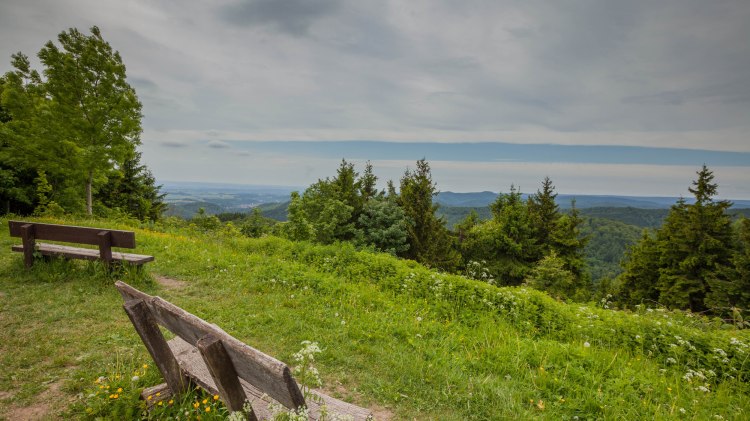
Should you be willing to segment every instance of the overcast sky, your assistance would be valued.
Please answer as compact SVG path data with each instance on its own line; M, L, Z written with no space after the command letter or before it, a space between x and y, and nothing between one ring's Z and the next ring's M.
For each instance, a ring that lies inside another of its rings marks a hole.
M416 159L427 158L440 191L507 191L512 182L526 192L535 192L544 176L550 176L561 193L683 196L703 162L714 170L722 198L750 199L750 0L736 0L440 1L246 0L197 1L1 0L0 4L0 72L9 71L11 54L20 51L34 57L44 43L71 26L86 32L95 24L126 63L128 78L144 105L143 158L159 181L196 181L305 186L319 178L333 175L342 157L361 165L369 158L379 178L397 180Z

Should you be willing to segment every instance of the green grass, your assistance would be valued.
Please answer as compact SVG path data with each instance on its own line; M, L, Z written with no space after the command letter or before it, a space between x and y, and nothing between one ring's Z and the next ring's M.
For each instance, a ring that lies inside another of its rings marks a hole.
M499 288L460 277L432 272L416 264L384 255L358 252L348 245L316 246L273 238L249 239L228 235L205 235L189 229L155 227L163 231L137 229L138 252L157 256L144 273L129 271L119 277L152 294L156 294L217 325L239 339L292 365L292 356L306 339L317 342L323 350L315 359L326 389L333 395L368 407L385 408L396 419L745 419L749 418L750 335L710 320L681 313L644 309L630 313L555 301L541 292L520 288ZM128 321L113 283L115 276L106 274L97 263L52 261L25 271L20 253L0 252L0 326L5 338L0 343L0 407L7 411L37 403L51 384L63 383L62 392L50 409L53 416L83 418L85 394L97 378L109 372L117 360L148 361L147 353ZM187 285L179 290L161 287L151 279L148 272L183 280ZM59 221L127 229L128 225L104 221ZM6 251L17 241L2 231L0 244Z

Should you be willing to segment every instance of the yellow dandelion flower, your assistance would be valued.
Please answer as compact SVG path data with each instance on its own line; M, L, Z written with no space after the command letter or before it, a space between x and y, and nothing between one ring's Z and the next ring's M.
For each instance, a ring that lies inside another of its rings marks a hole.
M118 399L119 397L119 395L118 394L114 394L113 397L113 399Z
M196 410L200 405L200 403L199 402L195 402L193 405L193 406Z
M100 384L99 389L104 389L104 387L105 386L101 385Z
M150 366L147 364L143 364L142 368L145 369L146 369Z
M205 412L209 412L211 411L211 407L210 406L206 406L205 408Z
M147 400L152 400L153 396L154 395L149 395L148 397L147 395Z
M163 401L159 401L158 404L159 406L163 406Z
M162 393L158 392L157 391L156 396L160 396L161 394Z
M122 388L118 388L117 391L119 393L120 393L124 390Z
M545 405L543 401L544 400L539 400L536 406L537 406L538 409L543 410L545 409Z
M170 405L172 405L174 402L171 398L168 403Z
M219 395L214 395L213 398L214 400L218 400L219 399Z
M207 404L208 403L208 399L204 399L202 402L203 404Z

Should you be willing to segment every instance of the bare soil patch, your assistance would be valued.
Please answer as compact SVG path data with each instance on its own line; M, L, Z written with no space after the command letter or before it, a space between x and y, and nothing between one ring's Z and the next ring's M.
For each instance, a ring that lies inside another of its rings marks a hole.
M24 407L10 407L6 414L8 420L32 421L55 418L54 413L68 403L70 399L61 391L62 381L58 381L50 384L48 389L39 394L31 405Z
M155 279L157 283L168 289L181 289L187 286L187 283L183 281L168 277L159 275L155 275Z
M393 419L393 413L388 408L371 403L368 406L362 406L366 408L372 413L374 421L388 421ZM317 389L330 396L339 397L356 395L347 390L341 383L337 382L332 388L325 387ZM362 400L361 398L356 400Z

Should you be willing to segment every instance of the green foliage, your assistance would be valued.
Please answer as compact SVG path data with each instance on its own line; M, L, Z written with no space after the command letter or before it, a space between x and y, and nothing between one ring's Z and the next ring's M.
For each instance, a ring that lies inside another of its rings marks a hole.
M574 297L578 294L589 292L587 291L581 291L581 287L576 281L576 276L569 270L565 268L565 261L558 257L554 251L550 254L541 259L531 271L529 275L525 280L525 284L539 290L545 291L554 297L561 298Z
M549 178L544 178L542 189L526 201L522 200L522 194L512 186L508 194L500 194L497 199L490 207L493 216L490 221L478 223L476 215L472 215L456 227L458 231L462 253L466 262L482 261L491 274L491 278L501 285L519 285L531 275L532 270L548 257L554 262L562 262L565 271L573 275L573 285L568 288L556 288L555 294L567 298L586 299L591 288L584 255L587 240L581 229L583 223L573 203L572 210L563 215L555 202L554 186ZM540 288L551 284L540 281L534 284Z
M538 250L526 203L521 199L521 193L512 186L509 194L500 194L495 202L491 206L493 216L492 220L476 225L469 229L461 245L464 258L468 261L485 261L493 277L499 285L520 285L527 276L538 256Z
M538 190L536 194L529 197L527 203L527 210L531 224L534 228L534 235L537 246L541 255L547 255L554 249L553 238L559 239L559 235L555 235L558 230L558 225L561 215L556 200L557 194L553 192L555 188L549 177L545 177L542 183L542 190Z
M190 226L204 233L215 232L225 225L214 215L208 215L203 208L199 208L198 213L196 216L188 221Z
M167 206L164 200L165 194L159 192L161 186L156 186L154 177L145 165L140 164L141 152L133 151L132 155L126 158L119 170L112 169L109 173L107 183L100 188L96 196L100 203L111 209L118 209L142 221L155 221L160 219Z
M139 136L141 131L141 107L134 90L126 81L125 68L120 56L102 37L99 28L94 25L89 36L83 34L74 28L58 34L59 47L52 42L47 42L38 55L45 68L45 91L51 99L50 110L57 120L65 123L60 125L66 137L74 142L86 183L87 201L87 213L92 214L92 197L95 177L104 176L113 161L121 165L140 142Z
M750 315L750 219L742 218L736 225L736 248L733 253L730 266L722 268L722 271L709 278L710 290L707 295L706 304L721 314L733 317L735 319L745 319L741 316L743 311Z
M646 230L644 230L640 241L629 249L623 262L623 273L618 279L620 287L619 296L624 302L634 304L645 304L652 305L658 303L659 295L658 285L659 279L659 255L658 244L654 237Z
M264 217L259 208L254 208L250 216L244 219L241 223L240 230L243 235L253 238L258 238L270 232L272 228L277 222L269 218Z
M408 236L409 249L403 252L402 256L409 259L415 260L426 265L449 271L453 270L457 267L460 260L460 256L453 246L453 241L445 225L445 220L435 215L439 205L433 203L433 198L437 193L436 185L432 180L429 164L424 158L416 162L416 168L413 172L407 169L400 181L400 190L398 198L398 205L402 208L409 223L407 230Z
M695 197L695 204L688 204L682 199L672 206L663 226L657 230L655 240L645 237L630 256L622 277L622 283L625 289L630 289L624 301L632 303L641 298L655 299L671 308L688 309L695 312L707 311L712 306L732 304L726 299L735 282L741 282L733 275L732 262L735 239L730 218L726 212L732 203L712 199L717 194L717 184L713 183L713 173L704 165L698 173L698 178L689 190ZM721 315L721 309L715 309L716 313ZM653 278L658 272L658 280Z
M378 197L368 200L365 204L361 215L358 220L358 236L354 244L365 247L371 246L376 250L396 255L407 251L409 247L408 240L408 224L404 212L393 198L383 197Z
M21 53L12 55L13 70L2 77L0 85L0 189L0 198L5 204L4 211L18 210L27 214L29 209L44 208L48 204L39 202L40 197L33 193L36 185L33 180L38 174L45 173L46 190L43 199L55 203L69 213L85 210L91 215L95 206L118 208L142 220L155 220L165 208L153 178L146 168L140 165L136 147L140 144L141 122L141 106L132 87L126 81L125 68L120 56L103 38L98 28L94 26L88 36L73 28L58 34L58 44L47 42L38 54L43 70L43 76L31 67L28 57Z
M586 260L593 283L597 283L606 278L615 279L622 271L620 264L627 250L635 244L641 237L642 230L635 226L616 221L598 217L583 217L584 223L581 228L582 234L588 238L585 248Z

